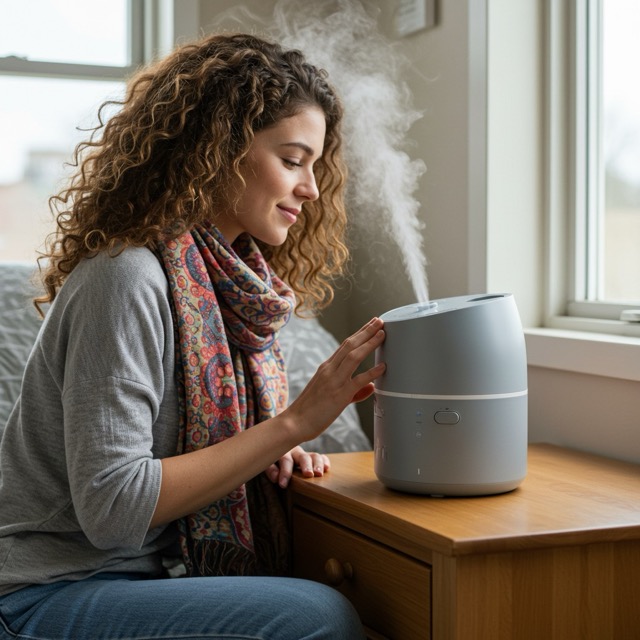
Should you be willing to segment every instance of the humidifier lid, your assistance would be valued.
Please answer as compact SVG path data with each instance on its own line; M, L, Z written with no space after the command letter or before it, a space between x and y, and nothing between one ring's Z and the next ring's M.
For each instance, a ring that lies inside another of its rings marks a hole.
M396 308L386 312L380 316L383 321L390 322L415 319L427 316L440 314L449 312L502 298L510 297L512 294L504 294L489 294L477 296L460 296L440 299L432 301L414 303Z

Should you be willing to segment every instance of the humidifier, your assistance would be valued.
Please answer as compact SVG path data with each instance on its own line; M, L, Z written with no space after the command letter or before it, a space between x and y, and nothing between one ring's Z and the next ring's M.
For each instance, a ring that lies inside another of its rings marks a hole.
M391 310L381 316L385 323L386 341L376 350L376 362L386 362L386 372L375 382L374 409L374 463L376 476L386 487L408 492L441 496L466 496L495 494L515 490L527 473L527 367L523 329L512 294L461 296L414 304Z

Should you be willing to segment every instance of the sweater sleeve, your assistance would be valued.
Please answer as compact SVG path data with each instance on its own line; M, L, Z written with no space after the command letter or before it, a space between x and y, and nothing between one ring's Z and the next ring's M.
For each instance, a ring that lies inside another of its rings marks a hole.
M90 379L73 386L64 396L65 427L65 447L70 490L78 522L86 536L95 547L103 549L122 547L141 548L159 495L161 476L160 461L152 457L151 425L158 401L151 388L139 382L113 376Z
M166 366L167 332L172 331L171 316L164 275L155 257L146 250L128 250L116 258L101 256L87 261L66 285L65 297L57 309L60 316L56 324L59 334L49 358L50 366L58 369L56 378L63 381L61 392L64 421L64 447L69 488L76 516L83 531L94 546L101 549L122 547L139 549L143 545L159 494L161 479L161 463L153 454L153 425L158 417L167 375L171 375Z

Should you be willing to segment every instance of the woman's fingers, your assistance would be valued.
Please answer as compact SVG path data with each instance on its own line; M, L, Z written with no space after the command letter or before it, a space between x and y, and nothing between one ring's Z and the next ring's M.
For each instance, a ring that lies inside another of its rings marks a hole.
M279 474L280 473L278 464L272 463L265 471L265 472L270 481L274 484L278 482Z
M290 452L280 459L278 464L279 468L278 483L280 487L285 488L288 484L293 472L294 462Z
M383 343L385 335L381 327L383 322L375 318L376 322L372 321L357 333L346 339L331 357L320 366L324 369L327 376L333 378L341 384L354 382L362 387L377 377L385 370L383 366L373 367L359 377L353 377L356 370L373 351Z
M270 480L283 488L287 486L290 480L294 468L298 467L304 477L308 477L321 476L330 469L330 462L328 457L323 454L312 452L306 452L302 447L297 446L279 459L277 463L272 464L265 472Z
M306 452L301 446L297 446L289 452L295 466L299 468L303 476L307 477L311 477L315 475L321 475L328 470L330 465L328 457L324 454L313 452Z
M354 376L355 372L367 356L371 354L383 342L385 335L382 329L383 323L379 318L375 318L357 332L345 340L329 359L321 365L311 382L311 386L323 385L332 397L337 392L339 396L345 393L349 395L347 402L351 399L358 390L374 380L384 372L384 364L380 364Z
M348 366L354 365L354 371L358 364L381 343L384 337L384 332L381 330L384 325L383 321L378 318L374 318L354 334L342 342L340 346L327 362L331 362L337 366L339 366L348 361Z
M375 387L373 383L369 381L369 383L357 390L353 396L351 402L356 403L363 401L370 397L375 391Z
M306 477L321 476L327 471L329 470L330 465L328 457L323 454L312 452L306 452L299 448L302 453L298 456L294 454L294 460L301 471L302 475Z
M371 383L383 374L386 367L385 363L379 363L373 367L354 376L352 378L353 383L359 388L364 387Z
M385 334L380 328L371 335L367 332L368 338L363 342L355 342L348 344L349 339L345 342L347 343L341 354L341 358L337 358L333 363L325 363L329 369L326 373L335 379L340 384L346 384L350 386L354 396L361 388L366 387L383 373L385 368L384 363L380 363L356 375L354 373L362 363L384 340ZM369 397L370 392L363 397Z
M357 374L356 371L366 357L372 353L384 340L383 322L375 317L366 325L342 343L333 355L318 368L317 372L286 411L292 417L301 434L300 441L306 441L314 438L337 418L347 405L354 401L359 401L371 395L373 388L372 382L383 373L385 367L382 363Z

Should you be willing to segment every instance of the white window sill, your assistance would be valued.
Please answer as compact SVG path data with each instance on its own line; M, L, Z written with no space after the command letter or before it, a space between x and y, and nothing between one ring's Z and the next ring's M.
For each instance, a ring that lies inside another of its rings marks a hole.
M528 364L532 366L556 369L591 375L636 381L640 381L640 337L625 336L557 328L526 328L525 334Z

